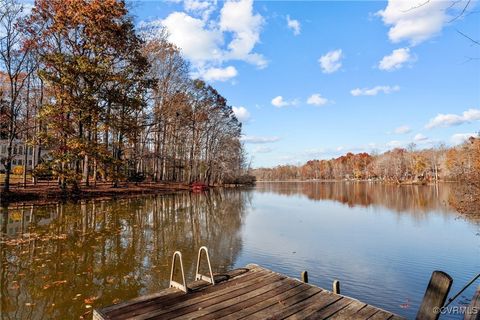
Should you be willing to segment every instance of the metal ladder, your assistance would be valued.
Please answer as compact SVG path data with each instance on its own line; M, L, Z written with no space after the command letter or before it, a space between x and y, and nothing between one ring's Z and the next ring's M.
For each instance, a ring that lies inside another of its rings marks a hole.
M185 277L183 265L182 256L180 251L175 251L173 255L171 272L170 275L170 282L169 287L172 288L176 288L185 292L186 294L188 291L188 286L187 288ZM181 284L173 280L174 273L175 269L176 257L179 257L180 262L181 272L183 283L184 284Z
M199 249L197 260L195 281L196 280L202 280L208 282L209 282L213 285L215 284L212 270L209 256L207 247L203 246ZM211 277L208 277L199 273L200 262L201 258L201 253L205 251L205 256L207 260L210 276Z
M186 293L188 292L187 282L186 284L184 269L182 259L182 255L180 251L175 251L173 255L172 262L169 287L178 289ZM195 280L202 280L210 283L213 285L215 284L209 256L207 246L201 246L198 252L196 268ZM200 265L202 254L203 251L205 256L207 260L210 277L204 275L199 272ZM182 279L182 284L178 282L173 280L174 276L177 256L180 262L180 267Z

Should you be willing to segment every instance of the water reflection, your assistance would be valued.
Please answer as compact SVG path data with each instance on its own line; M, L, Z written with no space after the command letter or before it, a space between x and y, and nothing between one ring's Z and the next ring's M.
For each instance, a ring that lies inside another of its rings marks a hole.
M231 269L242 246L240 233L250 195L243 191L210 191L207 195L197 195L188 193L112 201L93 201L76 204L60 204L44 207L29 207L3 208L0 224L2 233L1 252L1 319L26 319L91 317L92 308L166 288L171 256L174 250L182 250L186 270L191 280L197 251L201 245L207 245L217 271Z
M308 199L317 201L328 200L332 200L352 207L359 206L363 207L380 206L399 213L405 212L410 214L425 213L433 211L440 211L449 212L453 209L449 207L449 198L451 191L452 185L449 184L424 186L412 185L389 185L377 183L361 182L280 182L276 183L258 183L257 190L261 192L267 192L289 196L305 195Z
M458 292L480 270L479 223L473 218L459 219L459 213L448 204L456 194L459 186L452 184L440 184L436 186L399 186L368 183L276 182L257 184L256 194L253 200L254 210L249 214L244 229L243 248L238 262L261 261L262 265L291 276L298 277L301 271L308 270L311 282L325 288L330 288L334 279L341 280L343 293L366 302L394 312L410 319L414 318L433 270L443 270L453 277L452 295ZM451 305L456 306L468 303L474 292L475 286L471 286ZM462 314L445 317L449 319L462 319ZM409 300L409 308L401 307Z
M330 289L332 279L340 279L345 294L410 318L415 316L432 271L438 269L446 271L454 278L452 292L457 292L480 269L479 225L471 219L457 219L458 213L449 206L453 198L463 201L458 195L466 192L454 185L424 186L399 186L364 183L309 183L259 183L254 190L214 190L205 194L182 193L117 200L94 201L38 207L19 206L0 209L0 240L0 301L1 319L41 319L90 318L93 308L160 290L167 286L171 256L174 250L182 250L188 278L192 278L197 249L203 244L209 247L213 268L219 272L254 263L297 278L302 270L309 270L311 283ZM467 301L473 294L473 288L466 291L455 305ZM406 309L401 307L408 298L411 305Z

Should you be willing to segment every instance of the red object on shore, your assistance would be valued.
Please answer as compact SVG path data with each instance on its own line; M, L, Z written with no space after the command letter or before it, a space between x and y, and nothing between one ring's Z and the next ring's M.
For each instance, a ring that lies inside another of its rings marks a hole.
M191 184L190 187L193 193L194 192L200 192L204 191L208 189L208 186L205 184L201 182L195 182Z

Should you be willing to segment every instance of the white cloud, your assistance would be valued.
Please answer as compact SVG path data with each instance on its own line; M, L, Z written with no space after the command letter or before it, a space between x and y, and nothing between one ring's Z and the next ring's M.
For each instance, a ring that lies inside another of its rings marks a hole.
M316 106L320 106L324 105L328 103L328 99L321 96L320 94L316 93L314 94L312 94L307 100L307 104L313 105Z
M307 149L302 152L302 157L308 159L318 159L323 157L328 154L329 154L329 150L322 148L313 148L311 149Z
M239 121L243 123L247 122L250 118L251 115L250 114L248 110L244 107L237 107L233 106L232 109L236 117Z
M374 96L381 92L387 94L401 90L399 89L401 88L397 85L395 86L376 86L372 88L357 88L350 91L351 95L356 96Z
M253 151L255 153L268 153L272 151L272 148L265 146L260 146L256 147Z
M405 125L402 126L398 127L394 130L395 135L396 134L406 134L411 132L411 128L409 126Z
M184 0L184 6L185 10L195 12L207 10L216 4L216 1L212 1L190 0Z
M420 133L419 133L414 136L414 141L417 142L424 142L430 140L426 136Z
M443 27L451 18L447 13L448 8L456 4L455 1L429 0L415 0L411 1L401 0L389 0L385 9L377 12L378 16L382 17L383 22L390 27L388 34L390 40L395 43L405 40L409 41L413 46L426 40L439 33ZM458 6L462 6L461 2Z
M324 55L319 58L319 62L323 72L329 74L329 73L333 73L340 69L342 65L341 59L343 58L342 50L340 49L336 49L338 50L331 51Z
M217 4L217 0L184 0L184 3L183 1L185 11L186 11L192 14L201 16L203 20L207 20L212 12L215 10Z
M242 141L246 143L255 144L259 144L272 143L276 142L280 140L280 138L275 136L271 137L250 136L249 136L243 136L239 139Z
M218 20L210 18L210 14L217 8L217 0L185 0L183 3L185 12L173 12L164 19L156 20L142 24L146 26L166 28L169 41L179 47L187 60L191 62L193 70L193 75L197 75L207 79L213 73L213 80L218 80L224 81L235 76L233 67L226 67L222 64L232 60L244 61L260 68L267 67L267 61L261 54L253 52L254 48L260 41L260 35L264 20L260 14L253 12L253 0L228 0L223 3ZM224 74L217 79L215 74Z
M384 56L379 63L378 67L380 70L391 71L397 70L403 67L405 63L411 62L414 60L410 53L410 48L400 48L392 51L391 55Z
M387 143L386 142L386 147L389 148L400 148L404 146L405 146L405 142L396 140L393 140L391 141Z
M289 104L285 101L284 100L282 96L277 96L271 100L271 104L276 107L283 107L288 105Z
M204 80L209 81L226 81L237 76L238 73L235 67L231 66L229 66L225 68L211 68L204 71L199 74Z
M289 15L287 15L287 24L288 28L292 29L294 34L295 35L299 35L301 31L301 26L299 21L295 19L291 19Z
M471 137L475 137L478 135L474 133L458 133L453 135L452 135L450 140L454 145L458 145L463 143Z
M480 109L471 109L464 111L461 115L453 114L439 114L435 117L429 121L429 123L425 126L428 130L437 127L446 127L455 126L480 120Z
M168 17L161 21L161 25L167 28L169 35L169 40L180 48L184 56L196 66L202 66L209 61L222 59L222 53L220 46L223 42L223 36L221 32L217 30L208 28L203 20L194 18L183 12L173 12Z
M282 96L277 96L271 100L271 104L274 106L278 108L284 107L297 105L298 104L298 100L297 99L289 101L285 100L284 99Z
M303 158L310 159L325 159L333 157L337 157L349 153L361 153L365 152L370 153L377 145L371 142L370 144L363 146L352 147L340 146L333 148L318 148L308 149L304 150L301 154Z
M221 9L219 26L221 31L233 33L231 42L228 45L229 51L225 53L225 58L230 59L243 60L256 65L260 68L266 67L267 62L262 55L255 53L251 53L254 47L260 40L260 32L265 19L259 14L253 14L253 0L231 0L225 2L223 8Z

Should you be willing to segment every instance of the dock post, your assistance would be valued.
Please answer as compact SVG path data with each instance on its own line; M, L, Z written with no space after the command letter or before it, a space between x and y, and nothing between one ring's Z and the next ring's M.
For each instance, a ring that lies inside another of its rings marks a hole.
M305 283L308 283L308 273L307 271L303 271L301 274L301 281Z
M334 280L333 283L333 293L338 294L340 294L340 281L338 280Z
M421 304L416 317L417 320L437 320L440 316L442 308L444 305L451 287L453 280L449 275L444 272L440 271L434 271L431 277Z
M464 320L480 320L480 286L478 286L476 291L467 310L467 312L464 317Z

